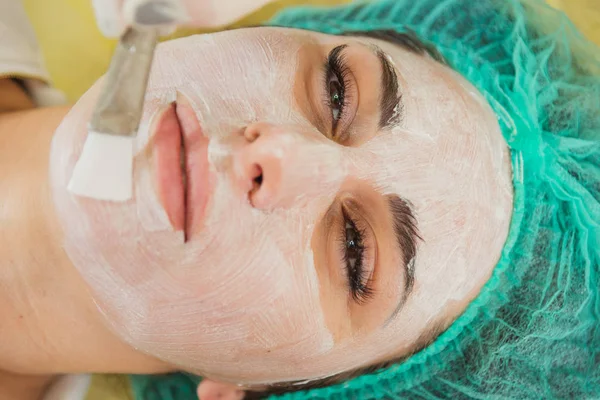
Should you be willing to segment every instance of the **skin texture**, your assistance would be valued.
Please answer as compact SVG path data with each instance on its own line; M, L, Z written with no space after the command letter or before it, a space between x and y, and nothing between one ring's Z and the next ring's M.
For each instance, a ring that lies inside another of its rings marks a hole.
M62 243L70 261L87 284L107 326L122 342L178 368L222 380L249 385L319 378L407 353L429 326L454 319L477 294L499 258L510 220L512 197L509 154L492 111L477 91L456 73L425 56L416 55L391 44L369 39L336 37L286 29L258 28L183 39L160 45L151 77L135 162L135 198L128 203L108 203L74 197L65 189L85 138L86 124L100 86L93 87L71 111L55 134L49 163L54 205L63 233ZM176 98L179 127L170 132L185 136L188 182L187 213L182 224L165 212L157 166L162 154L154 143L163 113ZM411 292L406 293L405 250L398 247L389 209L389 196L400 196L411 204L419 234L416 257L407 261L415 276ZM347 213L362 233L364 264L372 295L358 299L349 292L347 263L343 261ZM342 44L348 73L347 108L334 129L323 65L330 51ZM398 79L403 105L395 108L398 124L389 129L380 129L381 67L373 45L384 51Z

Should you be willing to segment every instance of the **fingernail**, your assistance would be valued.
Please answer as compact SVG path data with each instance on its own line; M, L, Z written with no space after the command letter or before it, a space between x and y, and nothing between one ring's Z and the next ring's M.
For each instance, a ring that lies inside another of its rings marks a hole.
M108 37L117 37L121 34L122 26L121 22L117 16L119 15L120 11L117 7L117 2L109 2L102 0L94 0L92 3L95 14L98 27L102 33L104 35Z

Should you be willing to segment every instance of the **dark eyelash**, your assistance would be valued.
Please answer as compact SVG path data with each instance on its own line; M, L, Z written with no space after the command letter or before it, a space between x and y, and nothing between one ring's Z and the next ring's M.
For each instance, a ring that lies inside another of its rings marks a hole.
M339 242L342 256L342 260L346 268L346 274L348 279L349 287L352 297L357 303L362 304L368 301L373 295L373 291L370 280L364 268L364 253L366 250L363 243L363 239L366 233L364 230L359 229L354 221L345 210L342 210L343 218L343 225L340 233ZM358 256L353 269L350 263L350 257L347 246L346 224L349 224L351 228L356 232L358 252Z
M348 45L340 45L333 49L329 54L327 59L324 64L324 71L325 103L330 110L333 106L329 92L329 82L333 74L337 78L341 85L341 95L342 99L340 109L340 114L337 120L333 121L332 128L334 132L337 126L337 122L341 120L347 107L351 99L349 89L349 80L348 78L351 73L350 69L344 56L343 51Z

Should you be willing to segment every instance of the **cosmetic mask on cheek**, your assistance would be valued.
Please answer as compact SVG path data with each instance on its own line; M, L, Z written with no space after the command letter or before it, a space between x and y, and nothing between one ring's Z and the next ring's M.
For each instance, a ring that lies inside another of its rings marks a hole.
M247 30L186 38L159 46L150 80L137 146L139 152L135 162L135 198L125 204L102 202L71 196L66 187L85 138L86 125L97 92L94 88L76 105L55 134L51 156L51 176L56 206L64 228L66 250L76 268L85 279L109 326L122 338L137 348L188 371L199 373L209 371L211 377L245 383L255 383L316 378L324 375L316 361L332 348L332 337L325 325L319 298L319 288L310 243L316 221L333 199L346 174L339 148L303 132L311 127L294 107L292 95L300 43L282 32ZM210 196L201 230L195 232L184 245L182 232L174 232L156 194L152 172L152 157L145 154L150 139L149 129L153 115L177 96L184 96L194 108L205 136L209 138L208 156L211 173ZM287 144L298 155L285 162L300 177L317 176L315 184L302 188L290 186L279 200L282 206L267 210L252 207L247 199L237 193L231 176L236 152L240 148L242 128L256 121L264 121L276 126L289 126L289 132L281 128Z

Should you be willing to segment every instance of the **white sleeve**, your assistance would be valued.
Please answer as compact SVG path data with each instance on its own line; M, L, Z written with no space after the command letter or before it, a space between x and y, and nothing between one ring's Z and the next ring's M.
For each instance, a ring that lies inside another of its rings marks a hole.
M0 78L14 77L23 79L34 101L38 106L47 105L65 104L66 100L63 94L49 86L50 77L45 67L41 52L36 39L34 31L26 14L21 0L0 0Z
M91 384L91 375L87 374L70 374L59 377L49 388L42 398L42 400L84 400Z

